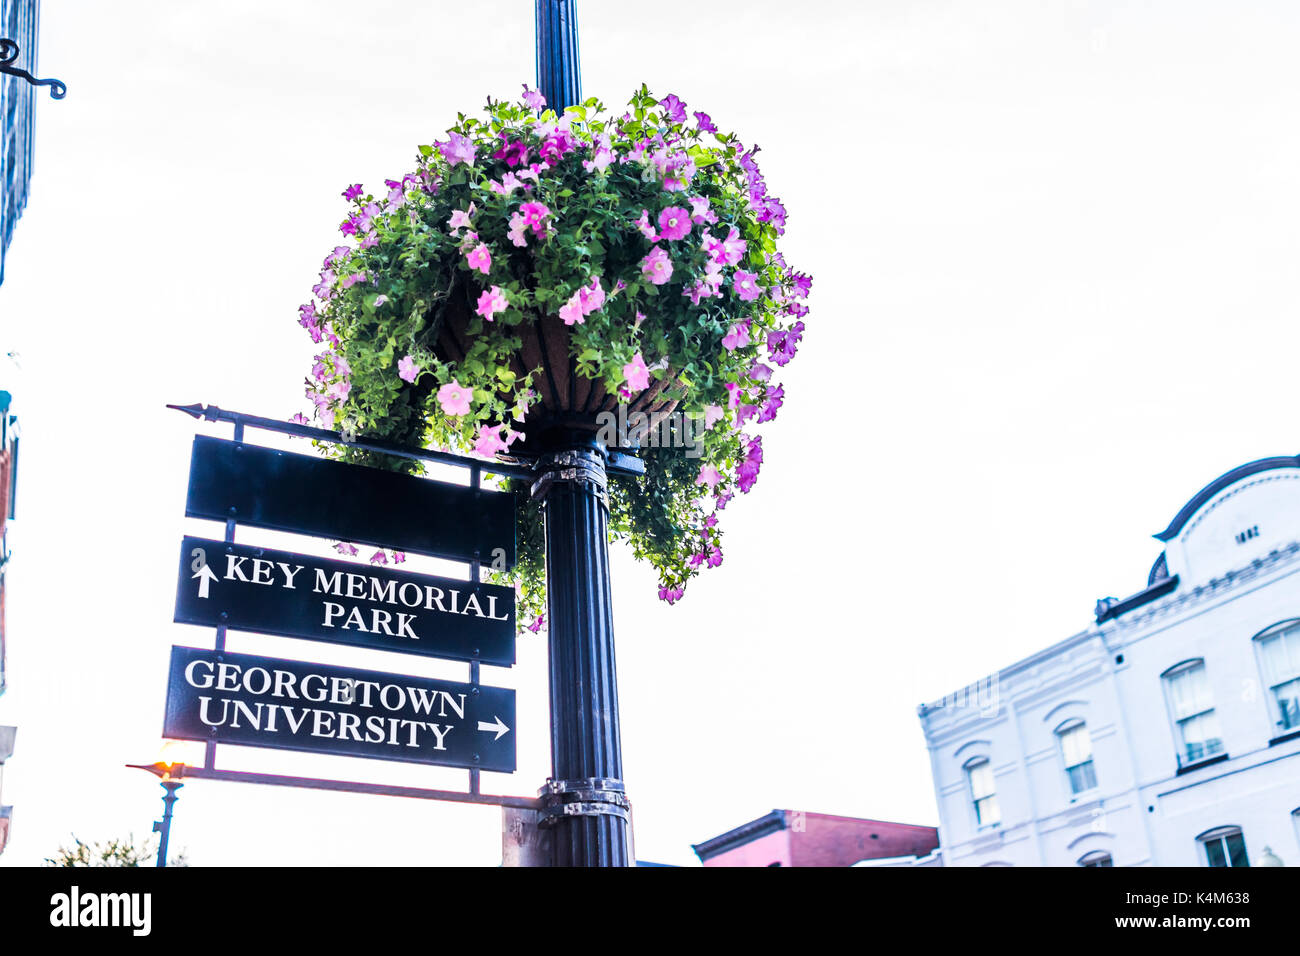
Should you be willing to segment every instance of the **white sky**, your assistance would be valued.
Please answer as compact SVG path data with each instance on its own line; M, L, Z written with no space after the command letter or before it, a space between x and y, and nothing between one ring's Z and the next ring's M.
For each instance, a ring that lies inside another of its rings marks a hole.
M692 864L690 845L779 807L924 823L937 820L916 707L1086 626L1096 597L1138 591L1160 547L1150 538L1200 486L1244 460L1295 451L1296 294L1300 271L1300 9L1284 2L768 2L659 0L652 15L619 2L580 3L584 91L619 105L642 80L763 146L762 170L791 213L786 256L816 276L805 345L786 373L787 403L764 437L766 462L756 490L726 511L725 565L699 578L676 608L659 604L651 572L617 551L614 583L626 773L641 859ZM187 531L219 537L219 527L182 517L191 435L229 433L162 408L195 401L282 418L298 411L312 344L294 322L342 216L341 189L409 171L416 145L438 138L455 115L534 79L532 1L44 3L39 71L69 83L65 102L38 101L35 178L0 290L0 352L21 352L23 372L6 371L24 434L8 584L10 690L0 700L0 723L20 726L3 787L16 819L3 866L35 864L65 841L146 834L160 807L155 779L121 765L157 756L170 645L210 641L212 632L171 623L179 538ZM496 864L501 858L497 809L195 781L181 791L172 843L196 864ZM484 668L486 682L520 689L519 772L484 787L531 795L548 771L544 647L529 638L513 672ZM461 773L264 751L233 754L226 765L455 786ZM314 643L232 636L231 649L462 678L464 668ZM279 544L284 539L249 530L239 540Z

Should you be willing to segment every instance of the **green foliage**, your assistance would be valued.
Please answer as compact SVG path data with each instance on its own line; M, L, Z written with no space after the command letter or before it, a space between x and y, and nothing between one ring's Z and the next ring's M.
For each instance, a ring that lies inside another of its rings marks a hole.
M157 857L157 848L152 839L136 844L133 835L129 834L125 840L112 839L100 842L85 843L74 835L72 846L60 846L54 855L45 859L44 865L50 867L134 867L154 865ZM168 866L188 866L185 853L169 859Z

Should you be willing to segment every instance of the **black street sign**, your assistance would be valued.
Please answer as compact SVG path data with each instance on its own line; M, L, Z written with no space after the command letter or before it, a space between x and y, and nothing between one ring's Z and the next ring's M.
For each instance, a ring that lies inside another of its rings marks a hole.
M383 759L504 772L516 770L514 690L186 647L173 647L163 737Z
M420 655L509 666L515 662L515 596L512 588L452 579L187 536L182 541L174 621L181 623L216 626Z
M331 538L469 562L477 555L484 565L504 570L515 562L514 500L511 495L446 483L199 435L194 440L186 509L188 516L241 523L276 530Z

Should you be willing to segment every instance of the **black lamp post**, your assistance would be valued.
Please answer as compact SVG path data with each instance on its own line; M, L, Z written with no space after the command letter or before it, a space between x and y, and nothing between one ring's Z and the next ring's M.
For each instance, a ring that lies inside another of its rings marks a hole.
M629 866L629 806L623 785L608 550L607 451L590 430L555 427L540 436L539 478L533 492L544 500L549 627L549 669L552 775L541 795L553 830L554 866ZM573 0L536 0L538 87L557 114L580 101L576 12Z
M153 823L153 832L161 834L156 863L156 867L166 867L170 830L174 805L178 798L177 791L184 785L180 780L184 773L185 763L167 763L159 761L153 764L137 765L125 765L131 768L146 770L159 777L164 793L163 797L164 809L163 819Z

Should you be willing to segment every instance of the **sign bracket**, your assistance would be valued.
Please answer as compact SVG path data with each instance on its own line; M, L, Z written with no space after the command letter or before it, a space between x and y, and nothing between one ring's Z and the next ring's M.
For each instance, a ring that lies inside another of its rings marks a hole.
M451 791L418 787L282 775L247 771L216 769L208 766L196 767L186 765L177 777L305 788L339 792L349 792L500 806L536 810L540 807L540 799L513 795L498 795L475 792Z
M216 406L197 403L187 406L167 404L167 408L183 412L197 419L213 422L221 421L234 424L237 429L237 440L242 440L243 426L281 433L414 460L430 461L469 468L481 467L494 474L531 481L535 476L535 456L516 454L510 456L513 460L481 461L446 452L410 447L380 439L345 435L341 433L294 422L288 422L222 409ZM607 449L606 471L610 473L632 476L644 475L645 461L624 451Z

